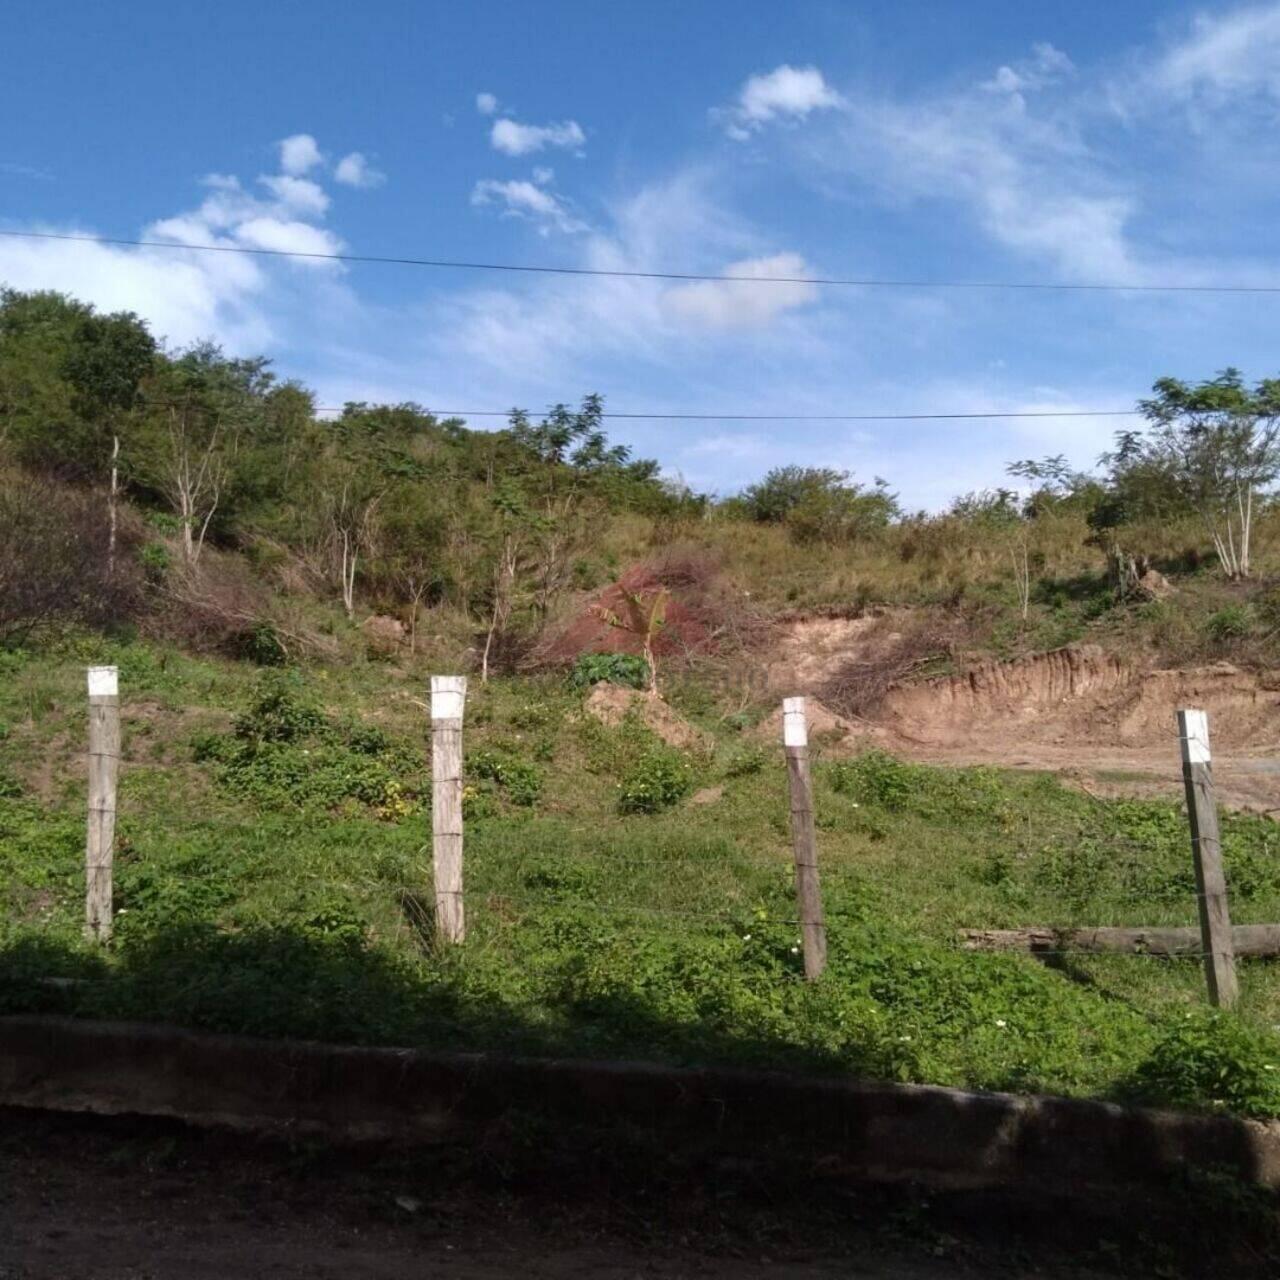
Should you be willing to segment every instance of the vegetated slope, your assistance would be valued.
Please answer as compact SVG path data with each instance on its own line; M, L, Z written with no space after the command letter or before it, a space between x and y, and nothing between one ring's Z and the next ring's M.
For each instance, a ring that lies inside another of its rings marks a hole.
M784 772L777 742L761 743L700 678L672 674L666 688L671 707L705 733L706 749L675 750L630 716L610 728L583 711L587 695L560 675L473 684L466 733L467 943L439 950L432 940L423 694L419 679L385 662L267 673L162 647L85 638L59 650L9 654L0 688L0 895L0 1008L161 1019L223 1030L377 1043L497 1047L532 1052L755 1063L957 1085L1128 1097L1278 1115L1280 980L1263 964L1242 964L1244 1002L1238 1019L1208 1014L1197 962L1077 956L1060 972L1027 957L960 952L958 929L1040 925L1193 923L1196 909L1184 821L1176 804L1096 801L1041 776L917 767L878 753L844 761L819 753L815 776L831 967L819 985L801 981ZM121 666L125 719L114 944L104 953L83 943L83 665L106 660ZM1228 814L1223 825L1234 912L1241 922L1280 917L1276 827L1260 818ZM95 979L69 988L36 982L51 975Z

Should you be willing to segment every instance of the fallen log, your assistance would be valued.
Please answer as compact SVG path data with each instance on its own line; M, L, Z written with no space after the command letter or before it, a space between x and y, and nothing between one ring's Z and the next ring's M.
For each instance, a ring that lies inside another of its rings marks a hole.
M1059 929L1030 927L1004 930L961 930L961 944L965 950L1049 952L1074 951L1093 953L1144 954L1163 956L1199 956L1203 948L1200 931L1197 927L1106 927ZM1280 924L1233 925L1232 936L1236 955L1247 957L1280 956Z

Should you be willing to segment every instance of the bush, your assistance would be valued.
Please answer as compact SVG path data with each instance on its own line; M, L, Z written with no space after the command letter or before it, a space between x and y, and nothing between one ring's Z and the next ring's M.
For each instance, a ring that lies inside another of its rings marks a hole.
M195 743L195 759L214 764L218 782L227 790L271 809L318 807L331 810L360 806L372 810L376 817L394 821L416 811L418 794L413 782L419 771L414 754L394 745L384 731L374 726L332 723L306 696L296 675L270 672L259 681L249 706L236 718L231 735L208 735Z
M729 779L754 775L762 771L766 762L766 756L763 748L757 745L740 748L727 762L724 769L724 776Z
M625 774L620 785L619 810L625 814L655 814L679 802L692 788L692 769L685 758L672 751L652 747Z
M475 777L496 782L516 805L528 807L535 805L540 797L543 783L542 773L533 765L489 750L481 750L472 754L468 765Z
M1252 629L1253 617L1251 609L1247 605L1237 604L1223 607L1212 614L1206 619L1205 628L1210 638L1217 644L1246 637Z
M648 688L649 674L648 665L643 657L620 653L594 653L581 655L575 663L569 677L571 687L579 689L587 688L602 682L638 689Z
M906 807L913 790L913 766L907 765L882 752L870 751L854 761L839 763L831 767L830 776L833 789L840 793L852 796L861 802L875 804L891 811L900 811Z
M1223 1110L1264 1118L1280 1115L1280 1040L1274 1035L1261 1030L1226 1012L1212 1011L1186 1014L1157 1044L1123 1091L1139 1101L1178 1108Z
M320 709L305 698L301 680L296 673L272 673L262 677L256 685L248 708L237 717L233 726L236 737L247 740L289 742L315 734L325 726L325 717Z

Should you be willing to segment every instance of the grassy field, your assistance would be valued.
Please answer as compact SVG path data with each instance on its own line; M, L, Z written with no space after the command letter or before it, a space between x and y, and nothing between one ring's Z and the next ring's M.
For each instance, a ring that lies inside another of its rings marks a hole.
M729 714L693 679L669 687L671 702L715 741L705 754L677 754L634 722L608 730L582 713L583 696L561 677L474 684L467 711L467 944L445 951L431 939L423 677L370 661L297 673L196 658L152 645L85 639L45 652L0 655L0 1008L167 1020L220 1030L350 1041L776 1065L952 1085L1127 1098L1280 1115L1280 974L1265 962L1244 963L1239 1016L1209 1014L1198 961L1065 955L1042 959L960 952L960 927L1195 922L1186 825L1177 805L1092 799L1039 775L925 768L874 755L816 764L817 809L831 965L819 984L801 981L781 749L753 728L763 709ZM100 951L83 943L84 665L104 660L120 665L125 727L113 945ZM1280 920L1280 831L1266 819L1227 815L1223 832L1236 922ZM56 976L90 979L68 987L38 982Z

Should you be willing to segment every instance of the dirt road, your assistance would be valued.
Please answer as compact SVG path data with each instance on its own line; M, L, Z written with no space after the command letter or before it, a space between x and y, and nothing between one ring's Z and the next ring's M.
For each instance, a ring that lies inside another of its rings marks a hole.
M872 1201L871 1221L852 1203L844 1214L816 1222L801 1209L738 1208L700 1187L676 1205L656 1202L642 1187L630 1195L591 1189L556 1195L558 1172L548 1167L543 1185L514 1193L497 1178L468 1176L464 1186L445 1174L439 1160L374 1160L122 1119L108 1122L0 1112L0 1280L206 1280L248 1277L372 1280L436 1277L477 1280L511 1277L571 1278L696 1277L706 1280L757 1280L764 1277L930 1280L959 1277L1067 1277L1095 1280L1121 1273L1087 1271L1044 1262L1032 1269L1009 1260L1008 1254L939 1231L915 1204Z

